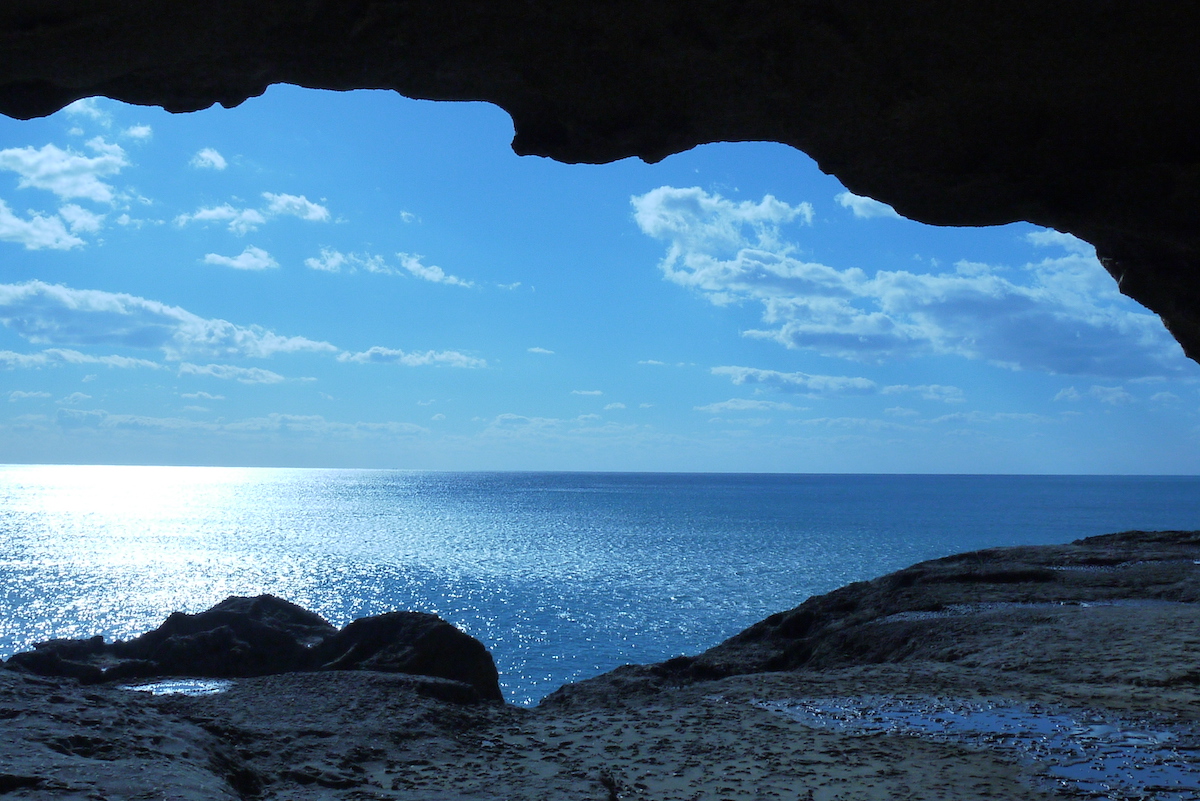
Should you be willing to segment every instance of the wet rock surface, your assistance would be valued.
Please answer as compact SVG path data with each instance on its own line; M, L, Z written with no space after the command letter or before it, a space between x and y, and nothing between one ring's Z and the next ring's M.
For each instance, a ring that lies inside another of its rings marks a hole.
M1195 792L1194 746L1200 742L1200 532L1128 532L1060 546L990 550L928 562L821 596L768 619L697 657L627 668L562 688L535 709L462 701L463 681L368 669L313 671L209 681L184 693L168 682L83 684L76 680L0 670L0 797L18 799L417 799L651 799L669 801L774 797L826 799L1103 798L1178 801ZM407 664L404 650L376 646L405 620L384 616L330 647L335 660L357 651L361 666ZM280 627L294 626L286 606L283 610Z
M131 640L106 643L100 636L84 640L55 640L38 644L34 651L15 654L3 667L36 675L73 678L85 684L164 676L235 678L317 670L366 670L403 673L439 678L464 685L456 691L446 690L442 693L466 700L503 701L493 659L481 643L434 615L414 612L397 612L356 620L339 631L321 617L283 599L265 595L254 597L232 597L199 614L173 613L159 628Z
M21 118L47 114L78 98L99 95L180 111L240 103L278 82L326 89L385 88L424 99L491 101L513 116L517 153L546 155L564 162L604 162L634 155L653 161L705 142L769 140L801 148L854 192L889 203L906 216L934 224L977 225L1025 220L1073 233L1092 243L1122 291L1159 313L1193 359L1200 355L1200 236L1194 223L1200 210L1196 133L1200 128L1200 71L1195 68L1195 32L1200 26L1200 7L1187 3L1095 3L1087 5L1011 0L1002 7L942 0L893 5L859 0L609 2L441 0L320 2L159 0L12 0L0 8L0 112Z
M959 699L867 697L792 699L768 702L762 705L815 728L867 734L903 734L1006 751L1035 767L1049 785L1109 799L1142 799L1148 796L1171 801L1190 801L1200 795L1200 765L1193 756L1200 748L1200 725L1158 721L1130 722L1103 711L1050 708L1042 705Z

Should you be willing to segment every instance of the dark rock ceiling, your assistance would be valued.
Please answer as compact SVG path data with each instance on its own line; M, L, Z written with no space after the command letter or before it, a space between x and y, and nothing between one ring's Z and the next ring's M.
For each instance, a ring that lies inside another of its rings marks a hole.
M99 95L180 112L239 103L278 82L325 89L388 88L414 98L490 101L514 117L514 150L570 162L604 162L635 155L653 161L704 142L771 139L803 150L854 192L889 203L907 217L938 225L981 225L1024 220L1076 234L1092 243L1123 291L1159 314L1193 359L1200 359L1200 161L1200 4L1185 2L912 0L888 3L862 0L276 0L7 0L0 8L0 112L20 119L46 115L79 98Z

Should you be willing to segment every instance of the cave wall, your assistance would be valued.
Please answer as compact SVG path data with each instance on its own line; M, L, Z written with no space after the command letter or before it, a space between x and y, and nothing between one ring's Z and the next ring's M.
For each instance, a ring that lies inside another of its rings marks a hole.
M652 161L709 141L770 140L800 148L854 192L887 202L908 218L939 225L982 225L1024 220L1070 232L1092 243L1123 291L1159 314L1191 358L1200 360L1200 162L1199 3L1009 1L1001 4L940 0L882 3L865 0L614 0L591 3L549 0L10 0L0 7L0 112L19 119L46 115L79 98L99 95L180 112L239 103L278 82L325 89L387 88L418 99L490 101L505 109L515 121L514 150L570 162L605 162L633 155Z

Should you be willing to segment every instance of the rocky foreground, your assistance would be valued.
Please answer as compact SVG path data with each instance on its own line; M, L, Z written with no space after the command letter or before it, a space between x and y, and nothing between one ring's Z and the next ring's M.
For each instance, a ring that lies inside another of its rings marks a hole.
M231 599L200 615L172 615L161 628L129 642L57 641L11 658L0 672L0 797L7 799L634 799L1037 799L1079 797L1180 799L1200 796L1200 532L1125 532L1059 546L995 549L926 562L869 582L853 584L770 617L701 655L626 668L558 690L533 710L501 703L491 657L477 642L432 616L401 612L357 621L341 630L279 598ZM217 693L193 696L132 691L162 676L207 677ZM1017 727L1016 733L953 734L964 720ZM1055 748L1071 755L1059 768Z

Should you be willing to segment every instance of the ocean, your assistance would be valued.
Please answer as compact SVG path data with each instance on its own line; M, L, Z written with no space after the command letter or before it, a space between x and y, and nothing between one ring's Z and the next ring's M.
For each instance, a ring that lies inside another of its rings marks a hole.
M506 473L186 467L4 466L0 468L0 658L54 637L130 637L156 626L172 611L198 612L228 596L272 593L314 610L339 626L357 617L405 608L436 613L481 640L495 656L505 697L516 704L532 704L566 682L596 675L625 663L654 661L703 650L776 611L852 581L868 579L922 560L985 547L1056 543L1125 529L1200 529L1200 477Z

